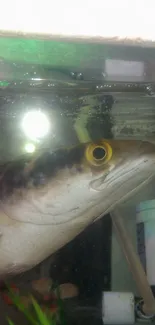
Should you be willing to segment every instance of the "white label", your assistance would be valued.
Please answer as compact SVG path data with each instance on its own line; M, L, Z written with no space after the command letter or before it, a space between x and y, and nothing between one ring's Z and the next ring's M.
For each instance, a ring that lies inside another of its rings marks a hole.
M121 60L111 60L109 59L105 61L105 72L107 76L123 76L138 77L142 77L144 73L144 62L129 61Z

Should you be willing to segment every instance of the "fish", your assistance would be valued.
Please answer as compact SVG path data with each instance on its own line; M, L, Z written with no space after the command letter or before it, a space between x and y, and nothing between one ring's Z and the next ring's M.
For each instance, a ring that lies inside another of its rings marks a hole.
M87 143L83 143L67 148L59 148L55 150L50 149L30 155L27 154L22 157L4 165L0 170L0 279L26 271L32 268L54 253L59 249L72 240L88 226L102 217L127 200L149 182L155 176L155 145L152 143L133 140L113 140L102 139Z

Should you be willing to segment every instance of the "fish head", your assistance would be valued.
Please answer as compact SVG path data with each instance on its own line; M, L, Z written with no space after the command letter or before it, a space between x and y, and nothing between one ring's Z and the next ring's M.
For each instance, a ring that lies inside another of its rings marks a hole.
M66 149L62 148L52 152L48 151L26 161L17 161L9 165L0 180L0 205L4 212L10 218L17 221L39 225L56 225L71 222L86 213L92 218L92 210L94 218L101 214L107 213L117 205L130 196L149 180L155 173L155 146L151 143L139 141L115 140L100 139L99 141L81 144L77 146Z

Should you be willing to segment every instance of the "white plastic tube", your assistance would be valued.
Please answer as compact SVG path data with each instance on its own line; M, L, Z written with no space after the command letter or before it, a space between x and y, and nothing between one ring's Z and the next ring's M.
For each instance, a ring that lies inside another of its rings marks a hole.
M142 202L137 206L136 211L137 233L137 241L138 251L141 261L146 272L148 281L151 286L155 288L155 200L149 200L147 201Z
M125 325L126 324L131 325L129 324L134 324L135 320L134 298L134 297L132 293L116 292L104 292L102 298L102 315L103 323L108 325L117 324L121 325L121 324Z
M150 315L155 314L155 300L150 287L145 273L139 257L135 251L127 231L124 225L122 217L120 216L118 211L115 210L111 215L113 223L114 226L118 236L119 241L121 245L122 250L123 250L129 266L136 283L140 296L142 297L144 301L144 305L143 310L145 314Z

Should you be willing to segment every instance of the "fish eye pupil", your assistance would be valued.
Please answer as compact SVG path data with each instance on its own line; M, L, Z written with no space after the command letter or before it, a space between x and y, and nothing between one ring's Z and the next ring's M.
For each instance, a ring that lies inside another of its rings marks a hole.
M94 159L99 160L103 159L104 157L105 159L106 154L106 150L102 147L96 147L93 151L93 155Z

